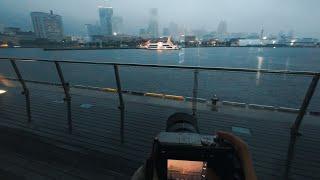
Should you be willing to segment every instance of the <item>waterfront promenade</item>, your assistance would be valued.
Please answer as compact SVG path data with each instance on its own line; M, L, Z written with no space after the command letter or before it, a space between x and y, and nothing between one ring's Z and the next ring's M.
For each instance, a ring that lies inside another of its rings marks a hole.
M23 166L16 167L19 163L9 158L5 162L10 163L12 168L7 168L6 172L17 173L23 169L34 172L25 175L32 177L40 176L49 180L58 174L62 177L72 177L76 179L89 179L95 177L90 169L81 173L76 172L81 169L81 162L85 162L93 165L98 164L94 159L101 156L102 171L94 171L96 176L118 178L128 177L140 166L151 151L153 137L165 129L165 121L174 112L191 112L191 103L166 100L148 97L140 97L129 95L124 95L125 103L124 144L121 143L120 134L120 112L118 108L119 103L116 94L75 88L71 88L73 130L72 135L68 133L66 106L62 100L64 96L62 88L53 86L28 83L31 94L31 101L32 121L28 124L25 109L24 96L20 94L21 90L18 83L14 82L15 87L7 88L7 93L0 95L0 127L10 127L15 134L22 135L27 139L31 135L46 143L62 149L56 150L61 159L66 158L64 163L54 161L42 158L41 162L49 165L45 167L64 164L70 171L63 169L45 170L45 168L40 169L38 163L32 164L26 156ZM254 163L259 179L283 179L283 175L286 164L286 157L290 135L290 127L296 116L296 113L284 113L265 110L253 110L234 107L225 107L217 111L212 111L205 106L201 106L197 114L201 134L212 134L218 130L231 131L238 135L248 142L253 155ZM296 153L290 173L291 179L319 179L320 156L318 153L320 145L320 139L317 133L320 128L317 116L305 116L301 131L303 135L298 140L296 146ZM75 161L70 164L67 153L74 154L85 154L90 157L87 161ZM24 146L21 150L25 149L33 155L42 151L35 149L40 146Z

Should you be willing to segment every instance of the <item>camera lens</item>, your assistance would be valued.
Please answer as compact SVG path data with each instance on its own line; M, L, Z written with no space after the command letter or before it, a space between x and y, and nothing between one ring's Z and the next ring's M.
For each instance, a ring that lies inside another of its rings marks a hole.
M167 123L166 131L169 132L184 132L195 133L199 133L197 121L192 115L185 113L175 113L168 118Z

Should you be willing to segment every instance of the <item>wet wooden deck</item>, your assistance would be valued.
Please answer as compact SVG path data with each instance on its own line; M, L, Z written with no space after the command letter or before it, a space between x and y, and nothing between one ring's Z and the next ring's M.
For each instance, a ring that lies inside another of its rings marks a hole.
M72 102L73 134L68 134L67 127L66 106L61 101L63 97L63 92L60 88L38 85L30 85L32 117L32 122L28 125L26 116L24 96L20 94L21 88L10 88L7 93L0 95L0 126L9 127L26 131L33 134L70 147L78 148L83 150L103 153L109 159L110 167L118 161L118 169L121 173L130 175L140 166L151 151L153 137L165 129L166 120L173 112L191 112L190 108L180 108L176 106L153 103L149 101L139 101L125 95L125 103L126 107L125 114L124 144L120 144L120 113L118 109L118 103L116 94L112 95L101 92L72 89ZM198 116L200 131L204 134L213 134L216 130L232 131L232 127L240 127L249 129L251 134L238 133L249 145L253 155L254 163L259 179L283 179L283 175L289 139L289 132L290 126L296 115L268 111L260 113L245 110L225 111L216 112L205 110L198 110ZM319 123L304 123L302 129L303 136L297 141L296 154L290 174L291 179L320 179L320 137L318 133L320 129ZM92 108L81 108L80 104L92 104Z

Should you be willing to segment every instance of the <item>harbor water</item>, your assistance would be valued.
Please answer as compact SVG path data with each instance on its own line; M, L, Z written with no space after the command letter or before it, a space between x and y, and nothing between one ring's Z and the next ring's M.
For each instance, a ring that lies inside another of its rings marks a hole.
M257 69L284 70L309 71L316 71L320 72L320 48L238 48L223 47L219 48L190 48L173 51L159 51L132 49L85 50L49 51L44 51L41 49L0 49L0 57L9 57L40 58L49 59L106 62L127 63L157 64L214 67L248 68ZM312 77L306 76L281 75L273 74L228 72L214 71L199 71L199 84L198 97L208 99L215 95L221 100L295 108L299 108L302 102ZM186 96L192 96L193 82L193 71L189 70L183 70L156 68L132 67L120 67L120 74L122 86L124 90L161 93ZM67 81L74 85L83 85L99 87L116 87L114 74L112 66L105 66L78 64L61 64L63 72ZM19 62L18 65L25 79L44 81L50 81L59 82L58 76L53 63L27 62ZM3 76L16 77L8 61L0 61L0 72ZM319 84L311 103L309 110L316 111L320 111L320 86Z

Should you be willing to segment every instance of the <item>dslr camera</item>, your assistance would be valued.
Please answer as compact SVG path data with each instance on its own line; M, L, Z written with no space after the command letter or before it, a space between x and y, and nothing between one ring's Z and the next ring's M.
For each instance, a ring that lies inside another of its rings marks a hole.
M214 176L222 180L240 180L244 178L240 162L232 145L216 136L206 135L200 135L199 133L197 120L191 115L184 113L175 113L168 118L166 132L161 132L154 140L152 153L146 164L145 179L152 179L154 173L157 172L158 179L165 180L203 180L208 179L208 174L214 173Z

